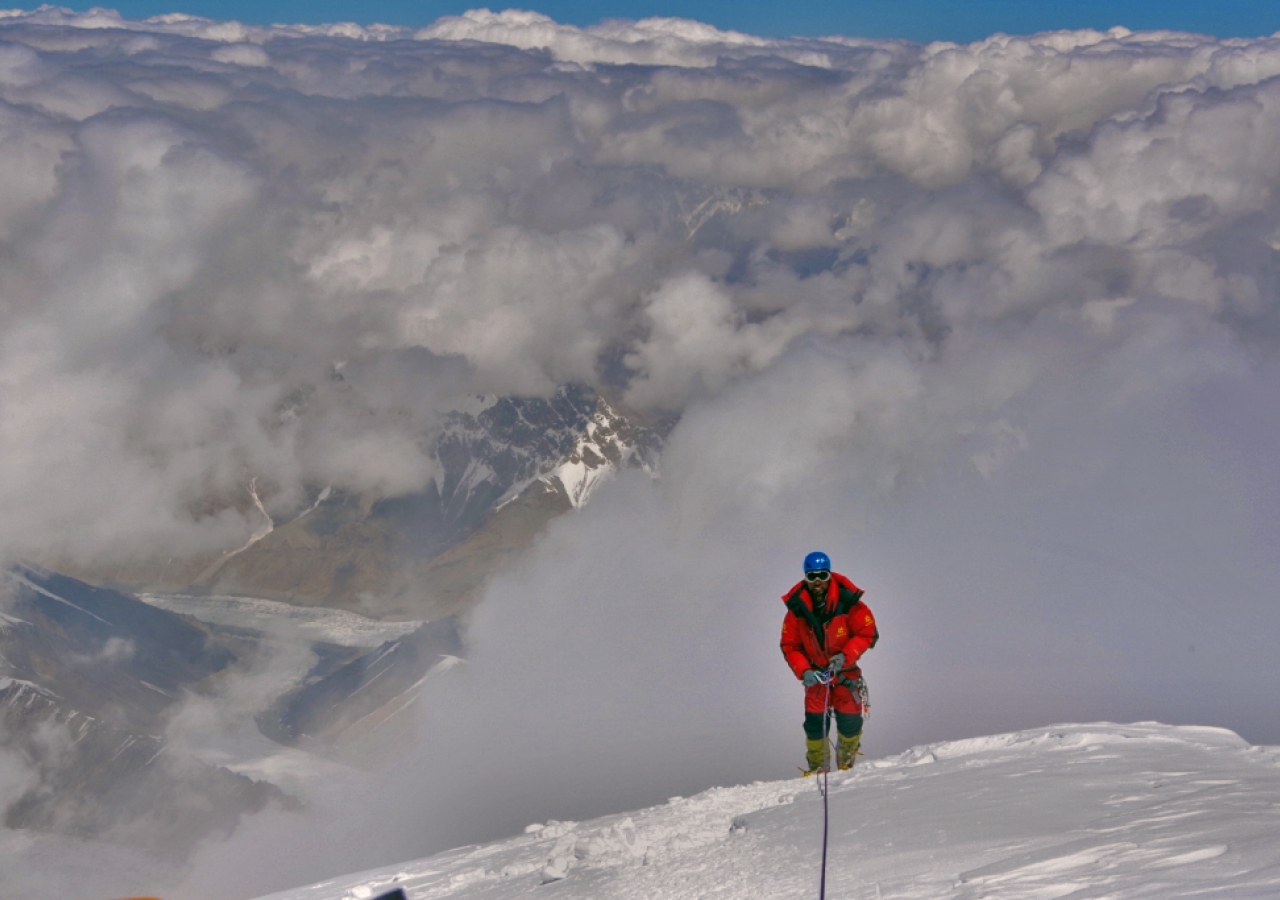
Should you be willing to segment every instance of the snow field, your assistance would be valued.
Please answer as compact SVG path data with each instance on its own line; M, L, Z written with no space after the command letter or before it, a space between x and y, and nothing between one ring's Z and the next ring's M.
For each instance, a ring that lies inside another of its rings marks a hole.
M421 621L394 622L377 620L344 610L321 607L307 607L259 598L220 595L140 594L139 599L154 606L173 612L188 615L210 624L256 629L273 634L295 634L300 640L321 641L349 647L374 647L410 634L422 625Z
M831 777L831 836L828 897L853 899L1054 900L1058 898L1280 898L1280 747L1252 747L1228 730L1142 724L1067 725L920 747ZM689 898L816 898L821 846L821 804L814 781L798 779L714 789L643 811L585 822L532 824L522 836L274 894L271 900L366 900L398 885L411 900L490 900L529 895L570 900Z

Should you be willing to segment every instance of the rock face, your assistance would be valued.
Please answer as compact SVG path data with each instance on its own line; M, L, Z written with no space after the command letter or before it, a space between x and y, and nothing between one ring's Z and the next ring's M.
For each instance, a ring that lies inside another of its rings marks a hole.
M263 733L278 742L328 752L354 755L377 740L388 740L388 734L399 735L397 719L412 720L408 713L416 707L422 686L432 672L460 661L463 645L457 619L450 617L425 624L409 635L385 644L317 677L284 696L256 719Z
M33 783L3 811L4 827L37 830L138 846L153 854L183 856L208 835L231 833L243 815L263 810L271 802L290 809L298 805L275 787L171 751L162 738L123 729L65 706L60 698L29 682L4 677L0 682L0 732L5 748L23 762Z
M574 509L584 506L596 488L616 471L628 467L640 468L652 475L655 471L661 443L657 430L639 428L615 410L601 397L591 415L579 433L572 448L552 470L538 476L538 480L554 489L562 490Z
M664 432L662 425L640 426L588 388L567 385L549 399L483 398L473 410L450 413L434 442L440 477L420 493L390 498L320 489L315 503L291 521L275 524L263 511L264 526L250 543L216 560L176 560L73 573L81 577L138 591L234 594L345 609L374 617L427 620L463 612L485 576L503 557L523 550L548 519L585 504L594 490L617 470L632 467L654 472Z
M0 630L0 665L7 676L37 683L69 708L138 732L154 732L161 727L163 714L188 690L234 663L234 654L197 621L158 609L116 590L98 588L60 574L26 566L15 566L5 574L9 596Z
M458 616L468 612L486 576L523 551L549 519L582 507L605 480L626 467L654 473L664 428L637 424L587 388L569 386L549 399L488 398L448 416L433 442L440 475L426 490L409 496L382 497L317 486L313 503L283 523L273 521L252 482L247 492L263 521L246 543L216 558L143 560L102 570L58 572L27 565L0 572L0 744L23 761L32 783L4 812L5 825L132 842L181 853L210 832L231 830L243 813L290 801L279 790L177 752L164 742L165 723L184 699L231 675L274 638L245 623L210 618L211 625L139 600L127 591L182 595L187 608L236 597L345 610L377 619L423 622L417 629L373 648L315 641L298 651L316 654L309 673L290 673L293 686L255 716L261 732L280 743L363 763L399 744L426 679L465 655Z
M0 620L0 744L23 763L29 784L3 812L5 825L141 845L153 851L184 853L209 833L230 831L244 813L259 811L269 803L291 804L278 789L171 750L162 735L165 718L188 693L234 664L234 654L197 622L153 607L117 591L98 588L52 572L20 566L4 572L5 602Z

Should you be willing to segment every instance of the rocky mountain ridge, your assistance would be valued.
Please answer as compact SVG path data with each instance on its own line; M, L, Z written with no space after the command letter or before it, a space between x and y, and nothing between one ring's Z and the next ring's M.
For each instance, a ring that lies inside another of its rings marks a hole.
M2 573L4 602L0 616L0 746L16 758L29 782L3 811L4 826L138 844L154 852L185 853L209 833L231 831L242 814L259 811L272 802L286 808L296 804L273 785L251 779L174 749L165 738L166 719L189 696L223 674L237 661L234 653L198 621L149 606L133 597L33 567L16 566Z
M427 678L465 657L462 621L488 575L525 550L550 519L583 507L614 473L632 467L654 476L665 430L661 423L640 425L587 387L567 386L548 399L486 397L447 416L433 441L440 475L417 495L382 497L320 486L307 506L277 523L251 480L246 494L262 520L245 542L215 558L147 560L94 570L18 564L0 573L0 746L21 758L34 783L3 811L7 826L140 843L181 853L212 831L232 829L241 814L290 801L278 788L172 749L165 729L189 697L216 695L218 687L290 643L296 666L247 723L276 743L351 763L369 764L400 743ZM376 645L359 636L381 632L386 638Z
M428 620L464 612L495 562L522 551L549 519L584 505L596 489L618 470L631 467L654 474L667 425L661 422L642 425L589 388L569 384L548 398L483 397L469 409L448 413L433 440L439 475L424 491L397 497L357 494L326 486L317 489L313 503L283 524L272 521L251 483L248 490L264 521L247 543L214 559L147 561L99 569L60 567L85 580L137 592L229 594L344 609L377 618Z

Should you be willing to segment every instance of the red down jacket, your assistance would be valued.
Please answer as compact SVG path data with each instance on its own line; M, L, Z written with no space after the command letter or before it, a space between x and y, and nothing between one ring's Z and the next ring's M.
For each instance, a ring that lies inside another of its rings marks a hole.
M827 669L832 655L841 651L845 656L844 676L855 680L862 675L857 663L864 652L875 645L879 637L874 616L861 598L864 592L845 576L834 572L827 583L826 596L816 612L808 583L802 580L781 597L788 609L782 625L780 646L786 662L799 679L807 669Z

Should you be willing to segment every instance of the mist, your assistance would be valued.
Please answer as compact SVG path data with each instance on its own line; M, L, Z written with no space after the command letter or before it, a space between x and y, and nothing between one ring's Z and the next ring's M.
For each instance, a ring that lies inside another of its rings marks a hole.
M380 776L330 780L304 815L276 811L247 820L229 842L210 842L184 875L183 897L244 896L510 833L530 823L620 811L710 786L791 775L802 754L800 690L776 650L782 593L799 579L802 555L819 547L864 590L884 637L864 661L873 701L864 746L873 757L920 743L1073 720L1148 720L1228 726L1255 743L1280 743L1275 593L1280 574L1277 249L1280 245L1280 42L1113 29L923 45L849 38L766 40L671 18L573 29L532 13L475 11L419 29L245 25L174 16L140 22L46 8L0 18L0 557L95 562L224 552L244 544L257 526L249 484L274 517L303 509L322 486L394 496L420 489L436 476L429 440L444 414L482 393L548 396L560 383L585 383L642 412L677 417L656 480L631 472L602 487L586 508L555 521L523 561L495 575L468 628L469 662L432 681L419 742ZM183 727L217 731L219 711L193 706ZM273 678L259 671L235 696L258 697Z

